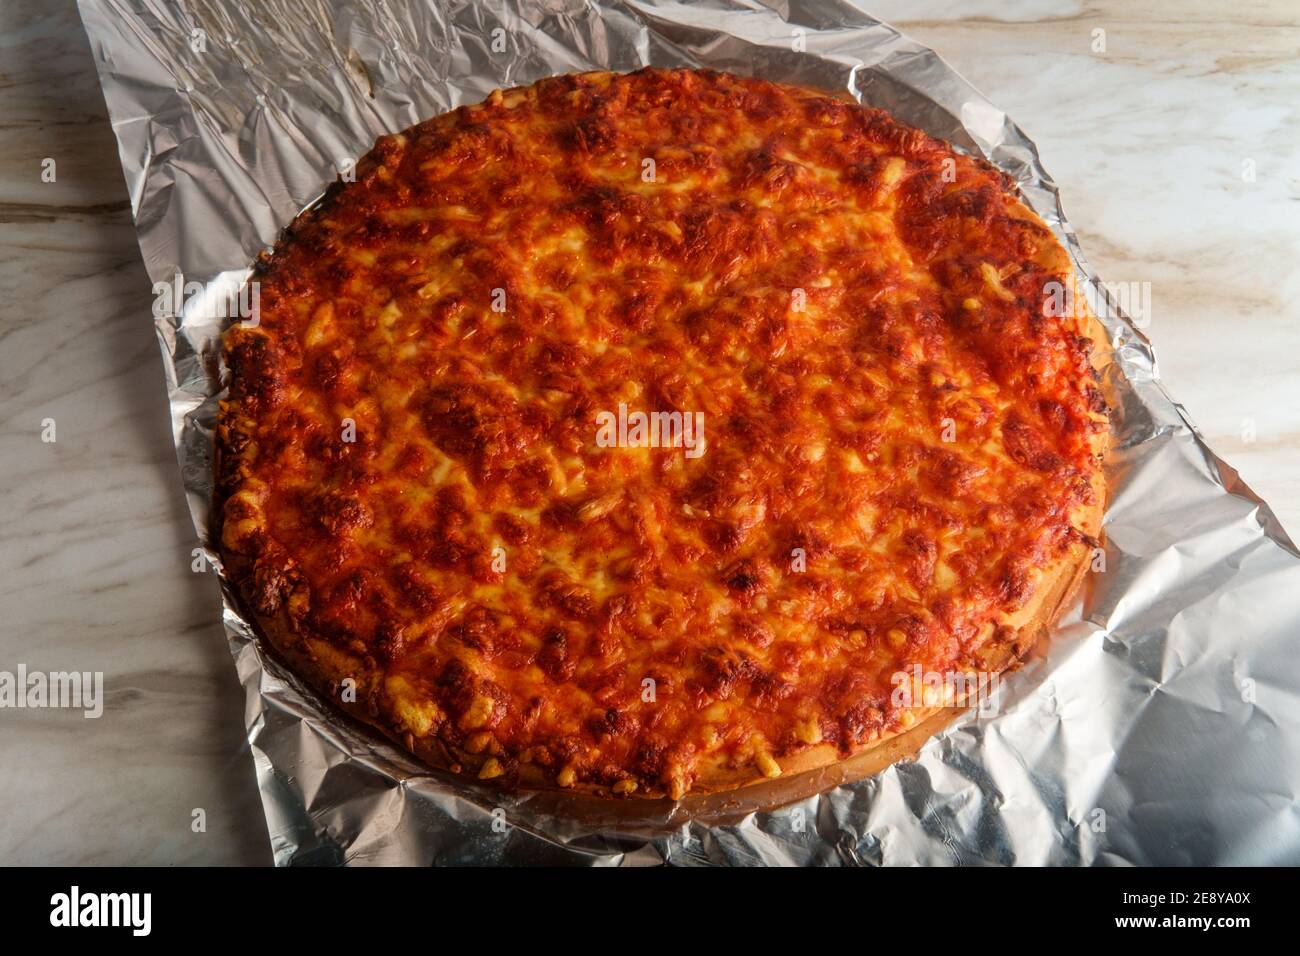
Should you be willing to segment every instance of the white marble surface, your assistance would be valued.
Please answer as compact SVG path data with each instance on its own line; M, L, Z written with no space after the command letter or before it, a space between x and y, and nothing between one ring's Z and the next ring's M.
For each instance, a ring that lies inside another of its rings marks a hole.
M250 757L242 740L242 695L223 635L215 579L190 571L190 550L197 542L185 508L170 433L163 374L151 323L152 293L136 245L122 173L84 32L70 1L4 0L0 7L0 456L0 669L103 671L106 702L102 718L86 719L77 711L0 709L0 863L270 863L270 851ZM41 442L42 419L54 418L56 443ZM44 158L55 159L56 182L40 181ZM191 830L193 809L206 810L206 833Z
M242 735L242 697L221 631L215 582L189 571L194 536L183 502L169 433L162 372L149 318L151 292L136 248L122 177L86 41L71 1L7 0L0 6L0 482L0 670L101 670L106 677L106 708L98 721L71 710L0 711L0 863L266 863L270 857L252 766ZM1035 137L1091 261L1109 282L1151 282L1153 317L1149 328L1168 387L1213 444L1272 505L1286 527L1300 530L1300 98L1300 9L1294 2L1126 2L881 0L872 9L941 54ZM41 182L42 159L56 160L57 181ZM55 444L40 440L46 417L58 423ZM207 832L192 832L193 809L206 810ZM1106 52L1093 51L1096 29L1105 30ZM1242 179L1247 160L1255 164L1254 182Z

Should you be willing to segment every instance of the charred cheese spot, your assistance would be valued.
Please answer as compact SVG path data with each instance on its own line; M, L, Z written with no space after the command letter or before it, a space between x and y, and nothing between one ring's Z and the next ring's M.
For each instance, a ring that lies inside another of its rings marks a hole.
M891 675L915 663L935 671L967 669L1017 635L1000 623L1032 597L1090 502L1106 410L1089 363L1085 322L1043 314L1046 284L1070 281L1066 256L993 169L880 113L803 90L713 72L648 71L556 77L435 118L378 143L349 182L299 219L260 268L261 326L231 329L225 341L232 385L219 422L223 550L258 614L286 616L326 671L364 675L368 704L395 734L459 756L481 779L513 779L523 764L563 787L592 784L617 794L683 792L709 766L776 776L786 755L823 744L847 754L917 719L891 702ZM704 414L705 449L600 447L596 416L621 405L651 413Z

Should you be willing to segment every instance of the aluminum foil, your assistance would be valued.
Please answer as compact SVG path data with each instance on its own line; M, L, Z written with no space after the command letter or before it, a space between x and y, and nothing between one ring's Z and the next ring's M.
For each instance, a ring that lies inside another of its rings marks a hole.
M252 258L376 138L506 87L569 71L667 66L711 67L846 93L987 159L1010 175L1071 253L1094 311L1104 316L1116 350L1104 377L1117 407L1104 563L1056 634L1023 669L1002 682L996 717L961 716L914 757L852 783L839 769L713 800L605 803L553 794L508 794L431 771L337 714L264 653L224 583L226 632L247 697L247 728L277 864L335 863L838 864L1300 864L1300 557L1270 511L1207 446L1159 380L1151 344L1118 308L1086 262L1034 146L1014 123L932 53L845 0L709 0L703 3L597 0L374 0L79 0L119 145L145 265L154 282L198 284L154 320L166 367L176 445L191 513L214 567L219 563L210 535L212 429L221 387L218 341L228 296L247 277Z

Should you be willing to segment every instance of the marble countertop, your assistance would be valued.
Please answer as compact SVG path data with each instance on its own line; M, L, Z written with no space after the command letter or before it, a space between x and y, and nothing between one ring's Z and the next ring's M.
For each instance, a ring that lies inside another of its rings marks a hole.
M196 539L184 504L169 429L163 376L149 315L153 295L138 254L122 175L87 43L72 1L9 0L0 7L0 482L0 669L103 671L106 685L102 718L67 709L0 710L0 762L14 770L0 777L0 864L270 863L270 850L243 730L242 695L222 632L216 583L189 568ZM1300 162L1300 12L1289 2L1125 2L880 0L873 11L940 53L1035 138L1091 262L1108 282L1151 283L1151 337L1168 387L1209 441L1273 507L1287 529L1300 529ZM56 442L42 440L52 418Z

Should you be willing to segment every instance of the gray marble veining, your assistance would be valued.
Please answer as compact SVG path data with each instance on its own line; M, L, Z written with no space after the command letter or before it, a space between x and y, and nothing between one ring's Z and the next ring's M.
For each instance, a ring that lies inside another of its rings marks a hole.
M102 718L88 720L77 709L0 709L0 863L269 863L270 853L250 756L242 739L242 696L223 636L215 580L190 571L190 550L197 543L185 509L169 429L163 374L150 321L151 288L139 258L122 174L87 43L72 3L6 2L0 8L0 426L0 669L103 671L106 701ZM205 810L207 832L193 832L194 809ZM54 182L42 181L45 158L54 160ZM47 418L54 421L54 443L41 440Z

